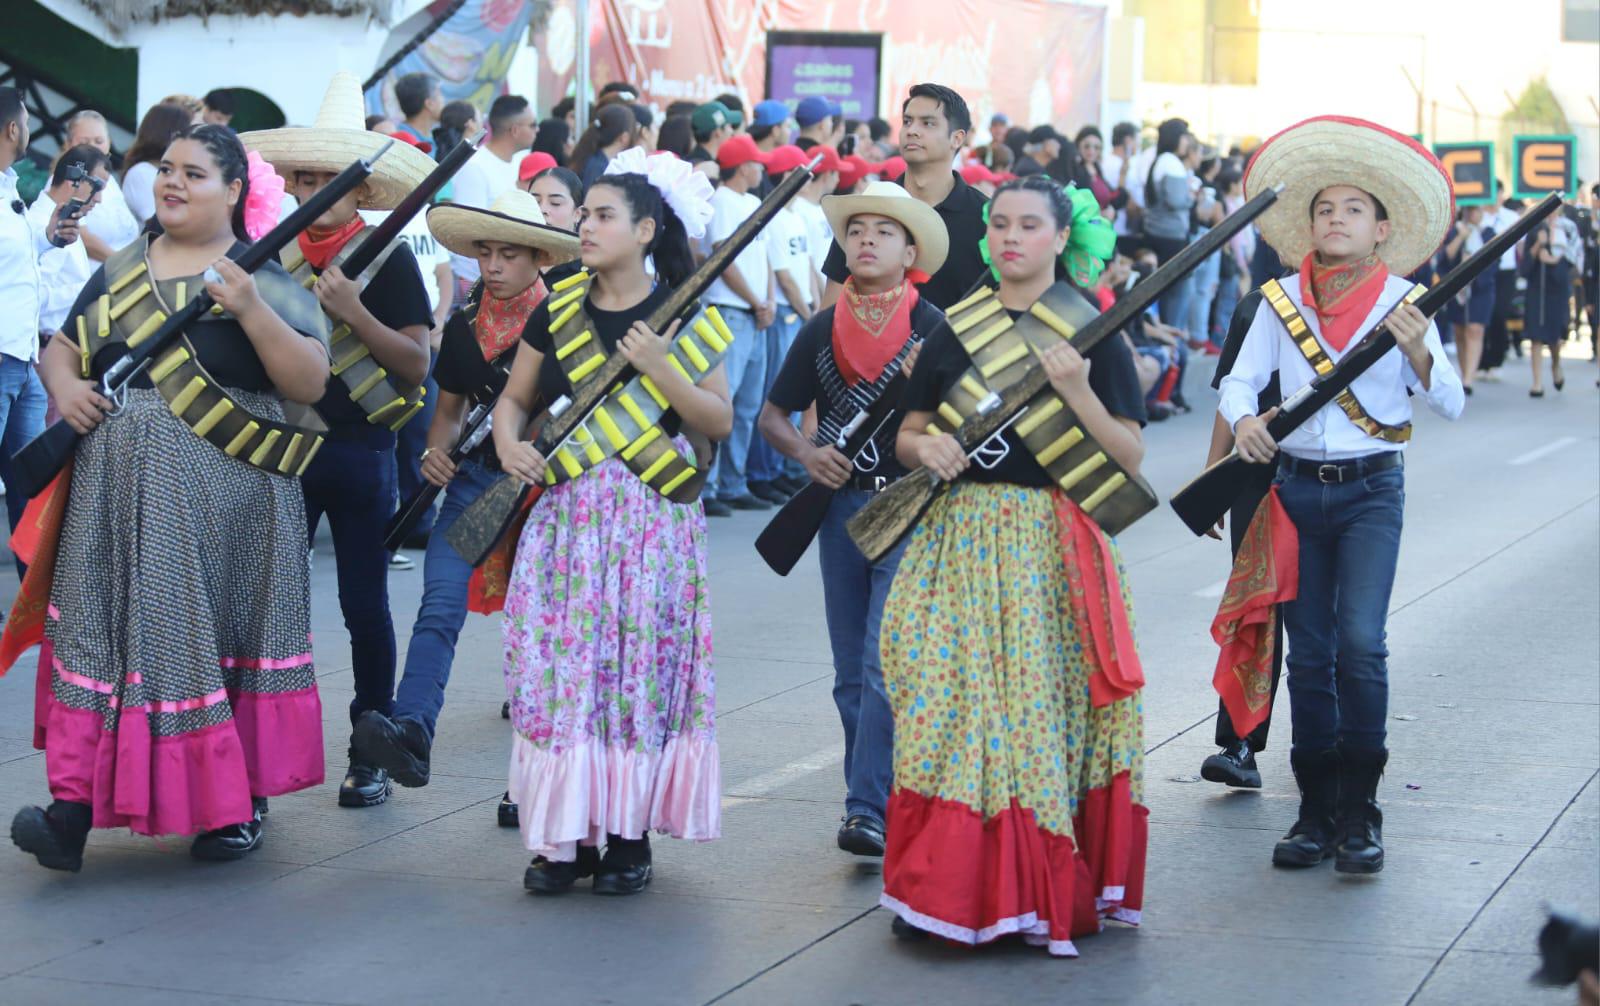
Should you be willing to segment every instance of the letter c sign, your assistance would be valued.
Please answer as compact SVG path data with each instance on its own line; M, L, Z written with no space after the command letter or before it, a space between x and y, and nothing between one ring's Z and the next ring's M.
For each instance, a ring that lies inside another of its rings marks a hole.
M1436 143L1432 150L1451 179L1457 206L1487 205L1493 201L1492 185L1493 181L1494 147L1490 142Z

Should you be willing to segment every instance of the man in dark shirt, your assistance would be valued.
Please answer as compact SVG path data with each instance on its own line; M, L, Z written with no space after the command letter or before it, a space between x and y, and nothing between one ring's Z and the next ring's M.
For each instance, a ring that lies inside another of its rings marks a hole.
M742 116L732 112L718 101L711 101L696 108L691 117L691 128L696 144L688 156L691 163L714 160L723 142L732 136L742 121Z
M951 168L956 153L963 147L971 125L970 113L964 100L956 91L938 84L925 83L913 86L903 106L900 152L907 164L907 172L898 182L919 200L935 209L943 221L949 236L949 254L944 264L920 290L922 298L942 309L960 300L987 271L978 248L985 231L983 216L984 196L964 182ZM849 270L837 236L821 272L829 281L822 302L825 307L836 303Z

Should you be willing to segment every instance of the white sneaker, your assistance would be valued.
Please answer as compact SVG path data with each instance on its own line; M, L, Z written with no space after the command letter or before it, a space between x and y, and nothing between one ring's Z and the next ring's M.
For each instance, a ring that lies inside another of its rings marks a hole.
M389 560L389 569L407 571L415 568L415 561L401 552L391 553Z

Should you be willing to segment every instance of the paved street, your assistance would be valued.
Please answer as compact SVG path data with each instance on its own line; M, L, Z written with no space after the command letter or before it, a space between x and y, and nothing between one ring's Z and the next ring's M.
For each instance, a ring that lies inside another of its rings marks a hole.
M1193 538L1166 509L1125 533L1146 676L1150 842L1144 926L1081 939L1077 961L1012 946L974 952L894 941L878 901L879 871L833 848L842 799L840 738L815 560L778 579L749 546L765 521L759 514L712 522L711 537L725 837L708 845L656 841L657 879L643 897L536 899L521 890L527 855L514 832L494 826L510 740L502 719L498 621L472 616L457 660L428 786L359 812L334 805L346 747L349 656L325 541L314 570L315 639L327 728L328 784L272 802L265 846L244 863L195 863L187 843L96 831L81 875L51 874L8 846L0 850L0 1003L160 1002L658 1004L1177 1003L1570 1004L1575 995L1530 987L1543 901L1600 914L1600 577L1600 396L1586 351L1570 350L1565 391L1531 402L1523 360L1500 385L1482 385L1457 425L1423 412L1409 462L1407 524L1390 622L1392 763L1384 785L1388 868L1374 879L1272 870L1270 846L1295 815L1286 697L1262 763L1264 790L1232 793L1197 779L1213 730L1211 618L1228 568L1225 544ZM0 814L46 798L43 755L30 749L33 669L26 659L0 686ZM1199 468L1215 399L1195 373L1188 379L1197 412L1150 429L1146 473L1165 498ZM423 579L419 568L389 577L402 649ZM0 597L8 607L16 582L7 568Z

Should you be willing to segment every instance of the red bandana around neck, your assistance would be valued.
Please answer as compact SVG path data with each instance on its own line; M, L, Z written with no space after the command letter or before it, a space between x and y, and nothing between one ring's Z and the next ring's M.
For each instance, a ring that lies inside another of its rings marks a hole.
M505 300L496 299L485 290L482 295L474 322L474 334L486 361L493 361L519 339L529 317L535 308L547 295L542 276L521 293Z
M319 272L324 271L331 261L348 242L352 238L366 226L359 214L345 225L320 237L313 237L309 231L302 231L298 237L298 243L301 251L307 262Z
M1382 294L1388 278L1387 269L1375 251L1359 261L1343 265L1325 266L1316 260L1315 252L1308 253L1300 267L1300 290L1305 303L1315 311L1320 323L1322 339L1335 350L1342 352L1357 333Z
M864 294L856 291L852 277L847 279L833 316L832 343L835 360L841 374L849 384L876 381L890 361L894 359L911 335L910 315L920 296L909 278L890 290L875 294Z

